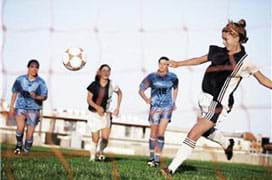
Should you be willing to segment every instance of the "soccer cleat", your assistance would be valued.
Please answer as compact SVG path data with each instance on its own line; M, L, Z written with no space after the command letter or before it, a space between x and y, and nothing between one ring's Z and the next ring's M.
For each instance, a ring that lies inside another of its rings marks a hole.
M25 155L29 155L30 152L31 151L25 148L24 149L24 153Z
M107 158L102 154L99 154L101 155L98 155L98 159L99 161L103 161Z
M16 155L20 155L22 150L22 147L21 147L17 145L16 146L16 147L14 151L15 156Z
M154 159L151 159L147 161L147 165L150 166L153 164Z
M171 179L172 175L173 175L172 171L167 168L163 168L159 171L161 171L161 173L165 178L166 179Z
M157 167L161 164L159 162L152 160L154 161L150 161L152 162L148 164L150 168L151 167Z
M230 144L228 146L224 151L227 158L227 160L231 160L233 156L233 152L234 140L233 139L229 139Z

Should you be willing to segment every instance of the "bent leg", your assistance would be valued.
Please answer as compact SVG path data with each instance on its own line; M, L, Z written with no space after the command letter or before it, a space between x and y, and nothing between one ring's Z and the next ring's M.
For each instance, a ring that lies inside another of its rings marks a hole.
M24 151L28 153L28 151L29 153L32 147L33 141L33 136L35 128L36 127L31 126L33 125L28 125L27 128L26 137L25 142Z
M195 148L196 142L201 136L204 133L209 129L213 127L214 127L214 123L210 121L203 119L201 120L199 120L192 128L183 142L181 146L176 154L175 158L172 161L168 167L169 171L170 170L173 174L179 166L190 156L194 148Z
M25 116L21 115L17 115L16 118L16 123L17 127L16 132L16 142L17 140L16 147L14 153L16 154L20 154L21 151L23 146L23 138L24 134L25 122Z
M107 147L110 134L111 130L111 128L105 128L103 129L102 130L102 138L100 142L100 147L99 149L100 153L103 153L104 149Z

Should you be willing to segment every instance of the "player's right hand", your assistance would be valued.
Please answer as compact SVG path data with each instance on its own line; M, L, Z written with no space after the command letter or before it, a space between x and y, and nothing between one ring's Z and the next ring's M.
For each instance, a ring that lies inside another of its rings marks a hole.
M97 113L101 116L105 115L104 114L104 108L100 106L99 105L96 109Z
M177 68L178 67L178 63L176 61L172 60L171 60L166 63L170 66L168 67Z

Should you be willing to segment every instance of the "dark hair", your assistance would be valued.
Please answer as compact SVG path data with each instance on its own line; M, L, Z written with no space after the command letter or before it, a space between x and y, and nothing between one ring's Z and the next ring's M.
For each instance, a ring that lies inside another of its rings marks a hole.
M34 63L38 66L36 67L39 68L39 64L38 60L34 59L33 59L29 60L29 62L27 64L27 68L29 68L32 63Z
M108 67L111 71L111 67L107 64L102 64L98 69L96 74L95 77L95 81L99 81L100 79L100 72L104 67Z
M163 56L159 58L158 62L159 64L161 60L164 60L169 61L169 58L165 56Z
M229 21L227 25L222 29L222 32L227 32L231 34L233 36L237 36L238 34L239 38L240 43L246 43L248 41L247 32L245 28L246 26L246 21L243 19L241 19L241 20L237 22Z

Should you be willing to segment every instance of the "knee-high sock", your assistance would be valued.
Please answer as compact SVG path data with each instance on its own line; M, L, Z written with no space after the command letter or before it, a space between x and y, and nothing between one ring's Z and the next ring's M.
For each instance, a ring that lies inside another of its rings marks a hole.
M16 135L17 145L18 147L22 147L23 143L23 132L20 132L16 130Z
M225 137L222 132L217 129L214 130L216 131L214 131L208 136L206 137L209 139L219 144L225 149L228 147L229 143L229 142L228 138Z
M155 153L155 157L154 160L158 162L160 161L160 155L163 149L165 141L164 143L164 138L165 137L161 136L159 137L158 137L156 146L157 148Z
M95 158L97 146L97 143L92 142L91 144L90 153L90 159L94 160Z
M25 148L24 146L25 151L29 152L31 149L33 142L33 137L29 137L31 138L26 138L25 143Z
M155 156L154 158L154 151L156 144L156 139L154 138L150 138L149 141L149 146L150 156L150 160L154 160Z
M174 173L179 166L190 156L194 148L195 148L196 142L192 140L187 137L186 138L183 142L181 146L176 154L175 158L172 161L168 167L168 169Z

